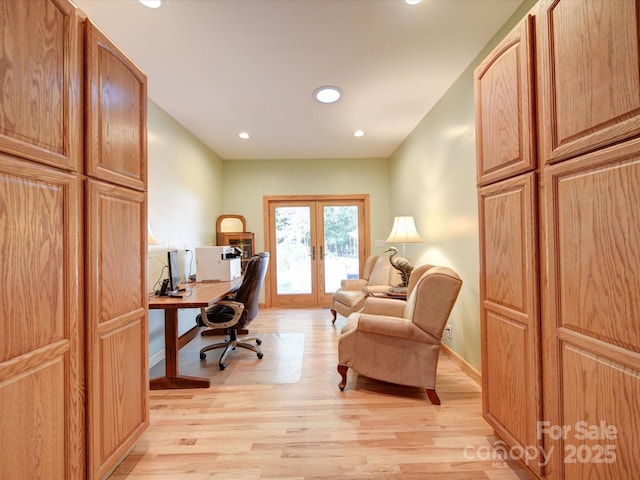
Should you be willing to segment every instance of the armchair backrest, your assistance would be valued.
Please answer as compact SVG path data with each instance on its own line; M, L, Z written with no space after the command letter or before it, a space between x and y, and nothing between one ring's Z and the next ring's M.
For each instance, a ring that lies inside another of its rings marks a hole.
M395 285L401 282L401 278L399 273L390 263L387 256L375 256L375 261L372 262L371 269L368 276L365 275L369 285L388 285L390 286ZM367 263L370 261L367 258ZM365 274L366 272L366 265L365 267Z
M371 273L376 262L379 257L378 255L371 255L366 259L363 274L363 278L368 281L371 275Z
M255 318L258 312L259 295L265 278L270 256L269 252L262 252L251 257L247 263L241 284L233 299L243 304L245 308L238 324L238 328L242 328Z
M440 339L446 323L457 298L462 282L458 274L448 267L443 267L427 265L420 276L414 274L417 269L412 272L410 279L409 295L403 316L411 320L417 326L434 337Z
M423 264L415 267L412 271L410 275L407 290L407 297L409 297L414 289L416 285L421 278L424 273L434 266L433 265L427 264Z

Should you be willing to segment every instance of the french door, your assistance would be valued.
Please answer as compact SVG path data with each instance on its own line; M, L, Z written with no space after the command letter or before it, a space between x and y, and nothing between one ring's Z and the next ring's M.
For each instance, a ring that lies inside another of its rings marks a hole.
M266 290L268 306L329 306L333 292L339 288L341 280L345 278L358 278L369 250L368 221L368 195L329 196L311 196L265 197L266 236L265 246L272 256L270 272Z

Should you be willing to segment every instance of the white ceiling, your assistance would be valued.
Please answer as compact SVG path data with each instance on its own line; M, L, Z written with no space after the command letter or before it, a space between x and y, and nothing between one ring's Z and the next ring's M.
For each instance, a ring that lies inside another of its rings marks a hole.
M522 2L522 0L426 0L411 7L400 0L163 0L163 7L152 10L133 0L73 0L148 76L148 96L223 159L385 158L390 156ZM344 93L337 104L318 104L311 95L319 85L337 85ZM251 133L249 141L237 138L241 130ZM357 139L352 133L360 128L366 135Z

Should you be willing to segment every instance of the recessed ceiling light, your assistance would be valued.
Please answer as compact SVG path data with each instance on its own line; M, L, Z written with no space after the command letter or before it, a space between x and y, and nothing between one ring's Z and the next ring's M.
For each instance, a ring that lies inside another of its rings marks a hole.
M242 139L249 139L250 137L249 133L245 132L242 132L238 134L238 137Z
M162 0L139 0L142 4L150 8L159 8L162 4Z
M361 137L365 135L364 131L360 130L357 130L352 134L356 137Z
M315 90L313 94L314 98L318 101L322 103L333 103L337 101L341 96L341 91L337 87L329 86L324 86Z
M415 5L421 3L422 0L404 0L406 4L411 5Z

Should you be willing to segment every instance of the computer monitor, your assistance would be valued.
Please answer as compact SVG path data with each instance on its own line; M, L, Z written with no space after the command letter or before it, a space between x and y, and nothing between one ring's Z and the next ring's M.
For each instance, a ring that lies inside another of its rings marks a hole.
M168 270L170 285L170 293L176 293L179 291L180 277L180 271L178 257L178 250L168 250Z

